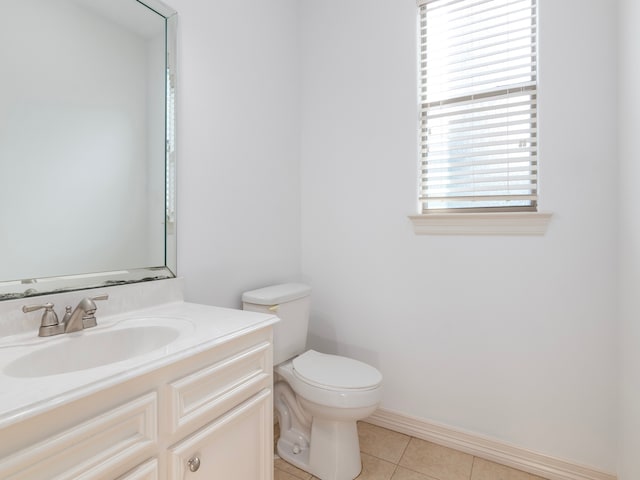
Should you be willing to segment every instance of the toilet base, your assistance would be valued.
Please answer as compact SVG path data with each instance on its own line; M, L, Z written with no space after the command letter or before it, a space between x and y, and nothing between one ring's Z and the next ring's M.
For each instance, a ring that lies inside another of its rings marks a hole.
M312 474L322 480L354 480L361 472L362 468L356 422L341 422L314 418L312 424L311 442L308 448L301 449L298 443L291 442L285 438L280 438L277 443L277 453L282 459L303 470Z
M300 469L310 473L309 460L309 449L299 450L299 447L292 442L284 438L280 438L277 443L277 453L282 459Z
M322 406L296 395L286 382L280 381L274 385L274 405L280 425L280 437L277 443L277 453L282 459L322 480L353 480L360 474L362 467L359 446L359 441L356 421L369 415L375 410L376 405L354 409L338 409Z
M356 421L334 421L315 417L313 421L311 439L310 460L311 473L322 480L353 480L359 475L362 469Z

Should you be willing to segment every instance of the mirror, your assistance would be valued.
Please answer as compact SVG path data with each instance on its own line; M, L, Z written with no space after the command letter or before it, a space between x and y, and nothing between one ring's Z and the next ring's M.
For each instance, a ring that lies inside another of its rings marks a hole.
M158 0L0 0L8 19L0 30L0 61L4 68L0 101L0 299L20 298L54 292L173 277L176 271L175 216L175 67L176 13Z

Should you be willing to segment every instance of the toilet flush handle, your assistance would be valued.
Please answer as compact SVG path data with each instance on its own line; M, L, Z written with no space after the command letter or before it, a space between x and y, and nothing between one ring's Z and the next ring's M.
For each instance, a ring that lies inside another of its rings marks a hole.
M268 310L271 312L277 312L279 308L279 305L272 305L268 307Z

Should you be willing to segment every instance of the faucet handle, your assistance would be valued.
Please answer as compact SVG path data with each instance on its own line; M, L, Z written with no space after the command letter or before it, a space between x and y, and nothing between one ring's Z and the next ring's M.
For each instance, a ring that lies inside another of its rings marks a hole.
M96 301L104 300L108 300L109 296L108 294L101 294L95 297L91 297L91 300Z
M42 316L41 323L39 330L39 336L43 337L56 335L64 332L64 325L59 324L57 315L53 309L54 305L50 302L42 305L24 305L22 309L24 313L27 313L42 309L46 309Z

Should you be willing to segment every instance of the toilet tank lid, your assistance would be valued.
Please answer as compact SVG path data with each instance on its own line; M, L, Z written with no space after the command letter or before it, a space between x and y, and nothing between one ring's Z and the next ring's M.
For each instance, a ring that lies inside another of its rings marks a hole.
M297 283L289 283L270 286L246 292L242 296L242 302L247 303L261 305L274 305L299 299L310 295L311 289L308 285Z

